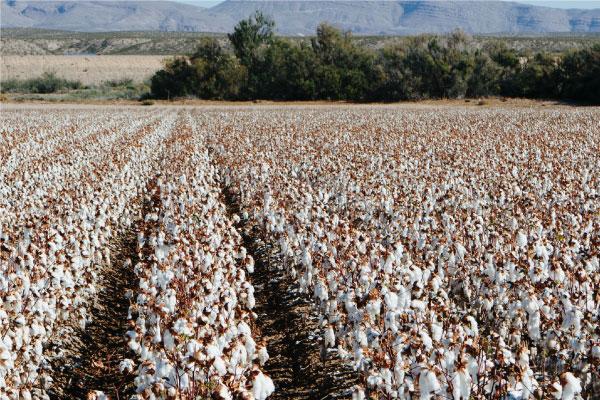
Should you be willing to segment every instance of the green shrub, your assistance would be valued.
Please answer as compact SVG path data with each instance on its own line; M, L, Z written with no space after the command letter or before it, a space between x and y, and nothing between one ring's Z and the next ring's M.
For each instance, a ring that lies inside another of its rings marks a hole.
M83 86L81 82L69 80L58 77L53 72L45 72L41 77L24 80L11 80L1 83L1 92L47 94L67 90L81 89Z
M121 78L123 79L111 80L103 82L103 86L113 87L113 88L117 87L121 87L134 88L133 80L129 78Z

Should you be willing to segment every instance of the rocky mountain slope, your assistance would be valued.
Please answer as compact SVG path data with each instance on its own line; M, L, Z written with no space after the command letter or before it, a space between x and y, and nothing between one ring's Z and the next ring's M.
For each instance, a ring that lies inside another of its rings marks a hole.
M322 1L291 0L263 1L229 0L208 9L188 4L165 1L35 1L1 0L1 24L2 28L21 27L95 32L108 31L171 31L226 32L231 30L237 21L248 16L258 9L274 17L279 33L287 35L312 35L320 22L326 21L356 34L374 35L389 34L441 33L459 28L471 33L536 33L559 32L600 32L600 10L559 9L499 1Z

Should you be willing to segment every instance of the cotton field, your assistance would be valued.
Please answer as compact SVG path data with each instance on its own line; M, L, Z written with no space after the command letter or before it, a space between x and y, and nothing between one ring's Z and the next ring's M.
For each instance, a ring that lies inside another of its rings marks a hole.
M281 106L114 108L5 108L0 116L0 399L312 399L316 398L381 399L600 399L600 109L566 107L492 108L417 106Z

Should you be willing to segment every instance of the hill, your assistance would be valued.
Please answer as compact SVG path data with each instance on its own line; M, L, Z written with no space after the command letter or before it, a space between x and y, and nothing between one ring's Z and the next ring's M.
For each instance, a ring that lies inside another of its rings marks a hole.
M166 1L32 1L2 0L0 25L4 28L35 28L93 32L118 31L229 32L239 20L259 10L274 17L279 33L285 35L311 35L319 23L325 21L356 34L369 35L399 35L425 33L443 33L458 28L470 33L480 34L501 33L600 32L600 10L559 9L499 1L301 1L259 1L229 0L208 9L192 5Z

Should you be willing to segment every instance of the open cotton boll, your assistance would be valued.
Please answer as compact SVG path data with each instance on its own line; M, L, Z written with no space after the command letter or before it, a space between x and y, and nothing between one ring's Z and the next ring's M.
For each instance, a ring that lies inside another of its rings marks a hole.
M29 389L22 389L19 394L19 399L26 400L32 400L32 395Z
M574 400L582 391L581 383L580 379L576 377L570 372L566 372L561 375L562 393L561 400Z
M223 384L220 384L216 391L215 391L217 395L219 400L233 400L233 398L231 392L228 387Z
M263 346L259 348L258 352L258 356L259 364L262 366L268 361L269 357L269 355L265 346Z
M7 347L1 339L0 341L0 367L2 367L8 369L12 369L13 367L13 362L11 353Z
M594 345L591 350L592 357L596 359L600 359L600 345Z
M452 392L454 400L469 400L471 391L471 384L472 380L468 372L463 368L457 371L454 376L452 380Z
M265 400L269 396L275 391L275 387L271 378L258 371L252 382L252 394L256 400Z
M518 247L520 248L524 248L526 247L528 242L527 239L527 235L525 235L522 231L518 231L516 238L516 242Z
M424 330L421 330L420 333L421 340L427 351L430 351L433 347L433 343L431 338L428 333Z
M214 360L212 365L218 375L223 376L227 373L227 370L226 365L224 361L221 357L217 356Z
M355 386L353 389L352 396L352 400L365 400L366 398L363 387L359 386Z
M89 400L110 400L110 398L102 391L95 390L88 393L87 398Z
M431 399L435 394L441 390L441 386L439 381L435 373L428 369L423 369L419 376L419 398L422 400L427 400Z
M561 399L562 397L562 388L561 384L557 381L556 381L552 383L549 391L552 396L556 399Z
M335 332L332 325L330 323L325 330L323 335L324 342L324 346L327 348L331 348L335 347L336 338L335 337Z
M182 318L179 318L175 323L173 326L173 330L178 334L180 335L191 336L193 335L193 331L191 326L188 321Z
M170 331L167 328L163 333L163 343L165 347L168 351L173 351L175 348L175 340L173 336Z

